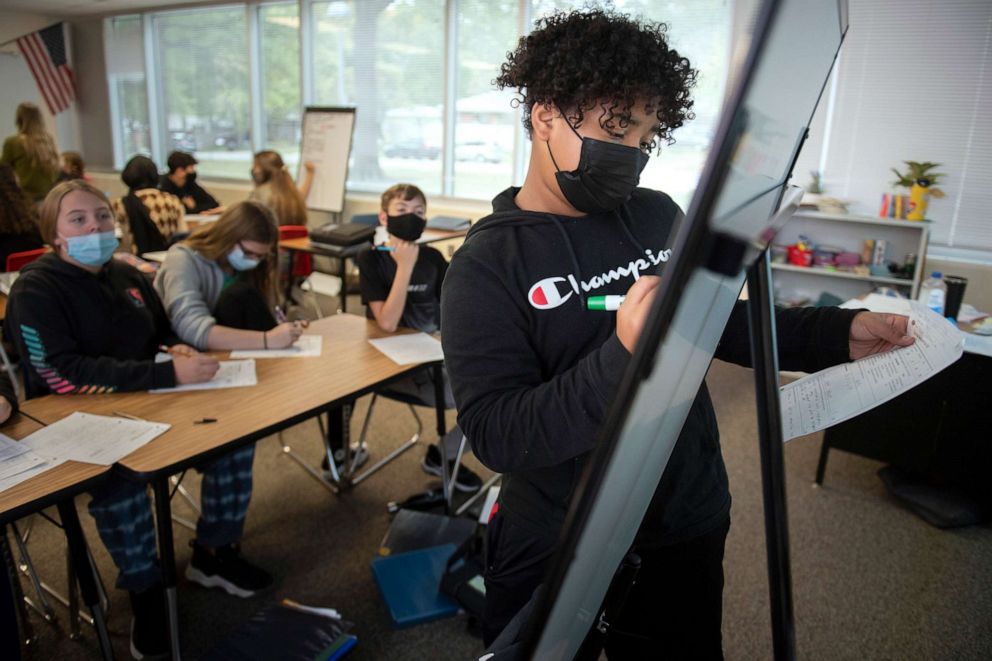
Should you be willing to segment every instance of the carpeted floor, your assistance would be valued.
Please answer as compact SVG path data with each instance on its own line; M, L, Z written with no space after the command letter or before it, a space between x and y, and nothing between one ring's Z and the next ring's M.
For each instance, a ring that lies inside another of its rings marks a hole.
M889 497L876 476L878 463L839 452L832 453L824 488L811 487L819 446L818 435L789 442L786 452L798 656L806 659L986 659L992 657L992 533L987 526L941 532L904 510ZM481 651L481 642L467 633L464 615L399 631L392 627L372 579L369 564L389 524L385 502L403 498L436 483L418 467L425 447L415 448L351 493L338 497L329 493L284 456L278 438L268 438L258 443L254 494L243 545L246 555L275 574L276 584L270 593L244 601L182 582L178 591L184 656L195 658L262 607L286 596L306 604L335 607L355 624L359 642L349 659L471 659ZM718 413L734 499L733 520L726 556L724 643L727 659L763 659L772 657L758 459L750 371L715 362L708 379ZM129 608L125 594L112 588L114 571L80 497L82 523L113 601L109 621L118 658L128 658L127 635ZM84 640L75 643L36 616L30 618L38 637L28 659L96 659L97 649L92 631L84 627ZM64 591L63 537L48 523L36 517L29 549L45 581ZM411 432L412 420L400 405L384 402L377 407L370 434L373 460ZM308 421L283 435L297 451L317 462L321 451L316 422ZM189 557L189 530L175 525L177 555L181 570ZM354 422L356 434L368 399L359 402ZM194 518L186 504L176 501L175 513ZM490 475L470 456L467 462L483 476ZM199 479L194 475L186 478L195 495ZM436 439L428 424L425 442ZM57 606L58 618L64 623L64 610Z

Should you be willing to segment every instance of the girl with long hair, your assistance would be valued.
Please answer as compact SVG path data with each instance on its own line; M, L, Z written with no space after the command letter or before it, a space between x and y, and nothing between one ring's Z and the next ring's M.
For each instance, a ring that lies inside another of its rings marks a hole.
M18 185L12 168L5 164L0 164L0 270L5 270L7 256L12 253L38 249L43 245L39 231L36 207L31 200Z
M271 209L276 217L278 225L307 225L307 218L305 200L311 187L314 173L314 164L308 161L304 163L304 176L298 188L293 181L280 155L273 150L265 150L255 154L251 172L252 179L256 186L248 199L262 202Z
M45 128L43 118L40 110L34 103L24 102L17 106L15 118L17 133L10 136L4 141L0 163L13 166L20 186L33 200L40 201L54 185L59 173L59 157L54 138Z
M215 350L287 348L302 335L305 322L285 322L278 325L273 313L276 296L276 251L278 231L272 211L260 202L244 201L229 208L214 222L201 227L188 238L170 249L155 279L154 285L163 302L176 334L186 342L201 349Z
M53 251L25 266L12 288L6 312L6 330L21 354L28 397L130 392L210 381L219 369L218 361L178 342L152 285L135 268L110 257L117 245L113 215L105 194L80 179L59 183L44 200L40 213L40 232ZM96 520L97 530L119 570L117 587L129 591L132 605L131 646L133 658L156 657L168 652L168 633L163 616L164 596L162 571L158 561L152 512L146 484L113 475L93 490L89 510ZM272 576L241 558L239 546L251 493L251 471L254 447L249 445L223 455L202 466L201 513L186 578L207 587L220 587L231 594L247 598L271 584ZM158 362L155 358L161 345L167 345L172 361Z

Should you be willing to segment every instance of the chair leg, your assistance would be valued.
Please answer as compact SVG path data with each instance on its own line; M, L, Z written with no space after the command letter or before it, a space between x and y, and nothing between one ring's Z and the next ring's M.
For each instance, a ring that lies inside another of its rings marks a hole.
M21 560L19 564L20 569L29 579L40 603L40 607L36 606L29 600L25 597L27 603L38 610L46 622L53 623L55 619L54 612L46 595L46 592L41 581L38 576L24 542L15 523L11 523L10 525L14 535L15 542L18 548Z
M367 469L358 476L351 480L352 484L357 485L371 476L386 465L394 460L410 449L419 442L423 427L421 419L412 405L407 405L417 423L417 430L410 438L395 449L382 459ZM371 409L377 395L373 392L373 402L370 403L370 408L363 426L363 431L359 441L359 448L364 447L365 439L365 435L371 414Z
M202 514L199 504L195 498L182 486L181 481L185 475L185 471L178 476L174 475L169 478L170 482L174 487L173 492L173 496L177 493L183 498L198 515ZM172 509L172 520L176 523L192 531L196 532L196 523L184 517L177 515Z
M21 635L20 639L23 645L30 648L36 640L34 630L31 624L27 607L28 599L24 594L20 582L17 567L8 539L6 526L0 529L0 553L5 571L7 571L14 602L21 625Z
M474 494L459 507L455 512L455 516L462 516L478 499L483 497L493 485L501 479L502 474L497 473L487 480L482 486L478 492Z
M8 374L13 385L16 397L20 399L22 395L20 388L17 371L14 368L3 346L2 339L0 339L0 361L2 361L3 368Z
M308 463L301 457L293 451L289 445L283 441L282 432L278 433L280 444L282 445L283 453L291 459L307 473L323 486L334 494L338 494L340 491L336 484L332 484L325 479L323 474ZM332 476L337 483L339 478L332 454L328 447L324 426L321 417L316 415L322 441L325 448L325 453L328 459Z
M443 485L445 500L445 506L446 512L450 512L454 492L454 488L467 442L467 437L462 433L451 474L446 484ZM439 442L443 464L447 463L446 449L443 437ZM445 466L442 466L442 474L446 473Z

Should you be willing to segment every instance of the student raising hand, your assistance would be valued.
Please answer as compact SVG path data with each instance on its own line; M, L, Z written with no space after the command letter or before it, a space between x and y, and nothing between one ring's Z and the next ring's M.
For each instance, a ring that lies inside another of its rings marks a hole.
M196 353L192 354L173 354L173 364L178 385L207 382L212 379L219 369L219 360L205 354Z

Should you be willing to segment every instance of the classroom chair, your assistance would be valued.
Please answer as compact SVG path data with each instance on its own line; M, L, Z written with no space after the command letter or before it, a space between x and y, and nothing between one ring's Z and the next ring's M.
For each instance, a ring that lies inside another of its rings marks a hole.
M304 288L303 285L313 272L313 262L311 253L300 251L293 251L288 274L289 281L287 285L287 301L291 300L290 294L293 283L300 282L301 290L309 292L313 306L318 318L323 317L316 294L313 288ZM308 236L308 228L303 225L286 225L279 227L279 240L298 238L304 238Z
M48 247L12 253L7 256L6 261L6 272L12 272L18 271L24 266L34 261L49 251Z

